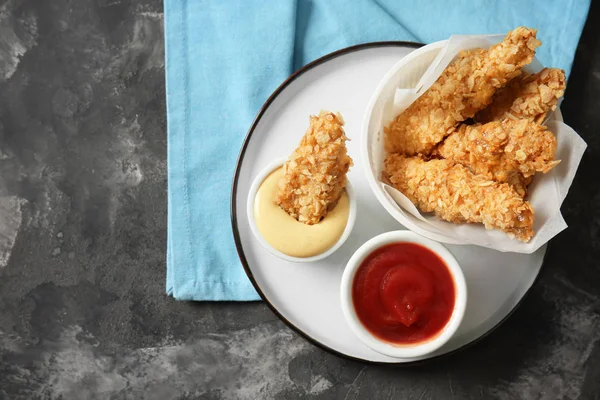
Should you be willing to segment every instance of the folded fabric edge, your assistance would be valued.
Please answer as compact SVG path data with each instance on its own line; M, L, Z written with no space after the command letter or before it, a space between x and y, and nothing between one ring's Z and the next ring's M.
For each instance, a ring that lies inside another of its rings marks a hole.
M571 8L569 17L568 21L565 25L566 29L571 29L579 33L576 37L575 43L575 51L571 54L570 59L566 60L566 67L564 68L567 79L568 80L572 71L574 61L582 34L583 34L583 30L588 18L591 5L591 0L587 1L583 0L582 4L586 4L582 9L584 10L582 15L578 18L574 17L572 8Z
M244 282L201 281L196 283L187 282L173 288L172 295L176 300L187 301L241 301L245 302L254 301L261 301L260 297L252 285L249 285Z
M172 148L172 144L170 140L171 135L168 133L171 131L169 115L169 74L172 70L174 66L169 65L170 53L176 51L177 44L169 39L169 34L173 29L177 30L182 27L171 26L170 22L172 13L174 15L178 13L176 6L172 12L169 6L170 2L165 1L163 8L164 15L165 57L165 85L167 96L166 102L167 110L167 167L168 171L172 171L172 165L173 160L170 154ZM173 296L174 292L174 264L172 242L172 217L173 213L172 204L173 200L171 195L173 183L172 179L167 179L167 244L166 265L167 269L166 278L166 292L169 296Z

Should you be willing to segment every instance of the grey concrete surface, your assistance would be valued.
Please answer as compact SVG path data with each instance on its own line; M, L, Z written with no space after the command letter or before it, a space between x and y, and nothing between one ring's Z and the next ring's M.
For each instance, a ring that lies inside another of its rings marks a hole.
M285 326L261 303L181 303L164 294L166 233L166 134L162 3L157 0L5 0L0 2L0 399L546 399L600 399L600 173L600 46L599 3L594 3L578 52L563 107L564 117L590 144L563 210L570 227L553 240L541 278L515 314L493 334L471 348L440 361L409 369L372 366L342 359L314 347Z

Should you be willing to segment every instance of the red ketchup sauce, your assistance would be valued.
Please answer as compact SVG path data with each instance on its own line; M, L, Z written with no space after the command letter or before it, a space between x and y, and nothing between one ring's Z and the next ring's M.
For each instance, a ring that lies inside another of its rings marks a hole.
M369 332L381 340L396 344L413 344L429 340L437 336L449 321L455 305L455 288L452 276L444 261L432 251L418 244L401 242L386 245L376 250L366 257L357 270L354 278L352 290L354 308L360 321Z

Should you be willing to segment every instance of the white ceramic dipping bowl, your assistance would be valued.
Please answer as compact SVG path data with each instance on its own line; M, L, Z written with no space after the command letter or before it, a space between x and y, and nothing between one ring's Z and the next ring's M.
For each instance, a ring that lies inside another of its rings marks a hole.
M424 356L435 351L444 345L456 332L461 323L465 313L467 298L467 288L465 279L462 271L454 256L443 245L406 230L383 233L373 238L362 245L353 255L348 262L342 276L340 292L342 312L351 329L362 342L375 351L388 356L398 358L414 358ZM405 242L418 244L432 251L442 259L450 271L455 287L456 298L454 308L449 320L440 333L426 341L407 345L394 344L381 340L370 333L360 321L355 311L352 295L352 289L356 271L366 257L379 248L386 245L399 242Z
M296 257L285 254L271 246L263 237L258 228L255 220L254 209L255 200L258 189L264 180L274 171L285 164L286 159L282 158L274 161L266 166L257 176L252 183L247 200L247 214L250 227L255 237L259 242L263 246L272 254L284 260L299 263L308 263L323 259L331 255L342 246L352 231L356 218L357 207L356 196L350 180L347 180L345 188L349 201L349 212L347 224L339 240L331 247L322 253L309 257Z

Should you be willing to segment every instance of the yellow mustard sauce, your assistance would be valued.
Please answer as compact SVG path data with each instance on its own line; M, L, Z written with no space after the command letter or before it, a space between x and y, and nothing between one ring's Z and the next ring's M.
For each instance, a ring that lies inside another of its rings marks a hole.
M283 210L274 201L278 187L278 182L284 176L283 168L279 168L271 173L262 183L257 192L254 204L254 214L257 227L266 242L279 251L290 256L304 258L318 255L332 247L341 237L348 221L349 211L349 199L345 190L336 206L318 224L308 225L298 221Z

